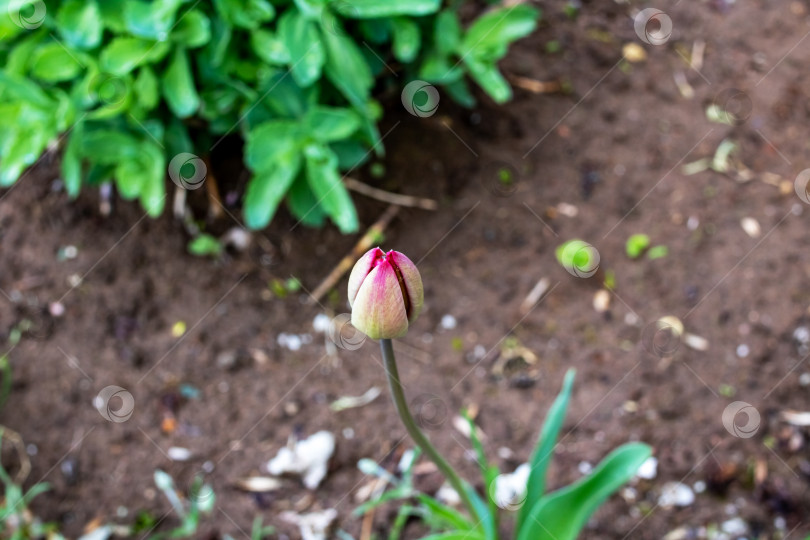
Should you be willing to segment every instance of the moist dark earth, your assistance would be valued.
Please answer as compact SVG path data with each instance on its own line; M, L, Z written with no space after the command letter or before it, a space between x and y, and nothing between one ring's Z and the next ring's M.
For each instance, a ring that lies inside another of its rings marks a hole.
M489 455L508 472L526 460L567 368L578 370L572 402L550 474L552 488L568 483L622 442L638 440L653 445L658 475L610 498L587 525L583 539L650 538L696 538L738 517L748 529L730 537L801 539L810 532L808 429L785 422L784 411L810 411L806 333L810 320L809 207L794 191L794 178L807 167L810 147L810 2L713 0L656 4L672 19L672 37L662 46L647 45L635 34L632 15L648 5L586 1L575 19L564 14L562 3L540 2L545 17L537 33L515 45L501 66L509 77L561 82L565 91L540 95L518 87L512 102L499 108L483 97L475 110L459 109L443 95L436 115L420 119L398 108L395 95L382 126L387 151L382 179L358 172L358 179L390 191L436 199L440 210L402 209L384 232L383 248L401 250L418 263L425 285L425 311L397 346L405 391L416 404L431 401L430 437L466 477L481 484L467 439L452 426L457 410L474 406ZM330 354L312 320L347 312L344 277L317 305L306 300L359 238L300 226L284 211L244 249L212 261L187 254L188 234L168 212L157 221L145 217L138 205L117 200L109 217L101 216L97 191L87 190L72 204L58 184L58 155L47 154L0 201L0 334L13 370L11 395L0 413L0 423L23 437L33 466L25 485L47 480L52 489L33 503L34 512L76 538L90 522L130 524L147 511L164 531L179 523L152 479L156 468L169 472L185 493L200 472L213 484L217 505L196 536L247 538L254 516L276 527L279 537L300 538L297 528L278 518L283 511L338 510L337 527L359 538L363 519L352 515L357 490L368 482L355 464L368 457L392 471L409 444L386 392L366 406L334 413L328 404L340 397L386 385L376 342ZM308 492L294 476L273 493L251 494L234 488L240 478L267 474L264 465L293 436L306 437L322 429L334 433L338 443L328 476L317 490ZM556 246L577 237L599 249L600 271L589 280L572 276L554 259ZM107 422L92 405L97 394L110 384L124 388L134 396L134 413L124 422ZM760 419L754 432L735 436L723 423L724 410L736 400L752 405ZM684 166L712 155L726 138L737 145L725 170L686 174ZM656 320L674 316L703 343L658 343ZM669 249L666 258L629 260L624 242L636 232ZM222 192L237 191L244 180L226 151L212 160ZM666 482L681 482L697 492L691 505L663 507L657 501ZM370 226L388 206L354 193L363 225ZM534 364L511 362L501 376L496 368L518 344L537 356ZM240 224L238 203L206 227L217 234ZM375 514L370 533L385 538L396 508L385 506ZM596 311L593 300L605 278L616 282L606 311ZM542 278L549 280L547 294L527 311L520 304ZM712 104L736 112L731 125L709 121L705 109ZM298 351L280 345L279 334L309 336ZM279 298L277 282L299 279L303 288ZM417 483L432 493L443 482L429 470ZM192 451L187 462L168 459L171 446ZM404 536L415 539L426 530L410 523ZM7 447L3 459L13 471L18 460ZM638 60L626 44L639 45L647 58ZM60 317L48 313L54 301L65 307ZM198 219L205 219L205 205L194 199ZM513 172L511 185L501 183L504 168ZM187 326L180 338L172 330L180 320Z

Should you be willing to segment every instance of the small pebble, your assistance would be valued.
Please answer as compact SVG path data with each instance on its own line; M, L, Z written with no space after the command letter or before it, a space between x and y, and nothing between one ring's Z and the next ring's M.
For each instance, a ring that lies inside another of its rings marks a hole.
M512 459L514 456L514 452L510 449L507 447L501 447L497 449L497 454L500 459L507 460Z
M657 474L657 470L658 462L657 458L653 457L649 457L639 468L636 474L639 478L650 480L656 478Z
M746 233L752 238L759 238L761 235L761 228L759 223L756 219L749 217L745 217L740 221L741 226Z
M780 516L779 516L774 519L774 527L778 530L782 530L786 529L787 525L787 523L784 517Z
M72 245L68 245L60 249L57 255L59 260L68 260L75 259L78 254L78 249Z
M321 333L325 333L329 331L331 326L331 320L326 314L320 313L313 318L313 329L317 332Z
M77 274L70 274L72 275L68 276L67 281L70 287L74 288L79 286L82 282L82 278Z
M38 448L35 444L31 443L26 446L26 452L30 457L36 456L38 452Z
M214 471L215 465L212 461L208 460L210 461L205 461L202 466L202 470L206 473L210 473Z
M590 473L593 469L593 467L589 462L583 461L578 464L578 468L579 472L583 475L586 475Z
M344 428L342 431L343 437L348 440L350 440L354 439L355 435L355 433L353 429L349 427L350 428Z
M801 344L806 344L810 343L810 329L804 326L800 326L795 329L793 333L793 339Z
M296 351L300 350L303 344L303 340L298 335L282 333L278 335L277 340L278 345L292 351Z
M740 344L736 349L736 353L739 358L745 358L749 355L750 351L750 349L748 345L744 344Z
M663 487L657 503L664 508L674 507L672 506L684 507L692 505L695 501L695 497L694 493L690 487L680 482L667 482Z
M732 535L743 535L748 531L748 526L746 522L741 518L738 517L733 519L726 521L721 525L721 529L726 533Z
M128 517L127 516L129 512L128 509L124 506L119 506L116 511L116 513L117 517L122 518Z
M603 313L607 311L609 307L610 301L610 294L606 289L601 289L595 293L593 300L593 307L597 313Z
M799 380L799 384L802 386L809 386L810 384L810 373L806 372L800 375Z
M191 459L192 453L189 449L181 447L170 447L167 451L167 455L172 461L176 461L181 462Z
M688 230L693 231L697 229L700 223L699 219L695 216L690 216L687 221L687 226Z
M636 314L632 312L629 312L625 314L624 321L628 326L635 326L639 323L639 318Z
M705 492L707 487L706 483L705 482L701 480L702 481L697 481L692 485L694 492L699 494Z
M450 330L455 329L457 325L457 321L455 317L449 314L442 316L440 324L442 328L446 330Z
M60 302L53 302L49 304L49 312L52 316L57 318L62 316L65 312L65 306Z

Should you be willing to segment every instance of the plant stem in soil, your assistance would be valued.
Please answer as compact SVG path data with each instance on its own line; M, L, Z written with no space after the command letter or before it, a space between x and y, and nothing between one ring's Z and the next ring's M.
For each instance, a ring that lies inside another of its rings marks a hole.
M381 339L380 343L386 374L393 400L400 418L407 431L413 440L438 468L456 491L473 518L478 516L463 483L458 475L432 444L427 437L419 428L409 410L399 376L393 349L392 341L388 339Z

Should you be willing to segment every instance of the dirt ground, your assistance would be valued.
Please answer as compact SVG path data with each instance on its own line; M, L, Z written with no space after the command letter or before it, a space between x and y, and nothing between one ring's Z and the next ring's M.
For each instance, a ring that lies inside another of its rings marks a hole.
M806 1L713 1L659 3L674 25L668 43L648 46L634 32L631 6L622 2L584 2L577 19L564 15L561 2L539 2L545 13L540 30L515 46L502 66L510 76L562 82L571 92L540 95L518 88L510 105L463 111L443 97L436 116L421 119L396 110L385 118L385 179L360 178L385 189L437 199L439 212L403 209L385 233L383 247L403 251L419 264L425 286L426 310L398 346L403 381L416 406L430 402L433 441L470 480L479 478L465 439L451 424L457 410L476 404L487 450L506 471L526 460L546 412L569 366L578 369L574 395L550 476L552 487L571 481L620 443L638 439L654 446L658 474L615 496L592 518L584 539L659 539L680 528L683 538L698 538L725 523L730 537L803 539L810 531L810 463L806 429L788 424L782 412L810 410L808 347L810 316L809 208L792 189L810 154L810 4ZM42 479L53 486L32 508L76 537L91 520L129 524L144 510L161 519L159 531L177 523L165 498L154 490L154 469L167 470L184 491L202 470L217 494L216 511L205 521L201 538L224 534L246 539L255 515L289 538L300 538L296 528L278 518L284 510L338 509L338 527L358 538L362 520L352 515L357 489L368 481L355 466L365 456L392 470L409 446L386 393L367 406L333 413L330 402L386 384L376 343L331 355L312 324L316 315L346 313L345 280L319 305L308 305L306 291L313 289L357 241L330 228L308 231L282 211L269 229L255 236L248 250L213 261L186 254L187 233L169 214L152 221L134 204L117 202L109 218L98 214L98 192L88 190L73 204L58 187L55 157L49 156L0 197L0 337L7 348L23 320L30 326L8 353L14 374L11 397L0 413L0 423L22 434L33 466L26 485ZM306 436L321 430L333 432L339 441L331 469L321 487L309 493L296 478L286 478L280 491L257 496L234 488L239 478L267 474L264 465L292 435ZM555 247L573 237L592 243L600 253L600 272L591 280L572 277L555 261ZM125 388L134 398L134 414L124 422L107 422L92 405L97 394L110 384ZM723 421L734 401L749 403L760 417L754 433L736 437ZM687 175L684 166L713 155L724 138L738 145L725 173L709 170ZM706 339L660 347L655 322L666 315L682 319L686 332ZM669 249L665 258L629 260L624 242L636 232ZM697 494L684 508L657 504L666 482L682 482ZM493 374L506 349L519 344L535 354L536 363ZM355 194L363 224L370 225L387 206ZM593 309L601 279L613 276L615 287L606 313ZM733 126L709 121L705 111L712 103L738 114ZM268 284L295 276L304 288L278 299ZM527 311L520 304L542 277L550 290ZM373 530L384 538L392 515L389 507L376 513ZM647 59L632 63L622 57L625 44L641 45ZM238 224L238 206L229 206L232 215L210 226L220 232ZM169 447L188 448L193 457L183 462L168 459ZM436 490L442 481L435 472L418 478L424 489ZM239 184L214 160L225 192ZM283 345L280 334L299 336L304 343L298 351ZM514 172L511 187L497 181L504 167ZM61 317L48 313L54 301L65 306ZM425 530L410 525L405 536L416 539ZM178 320L187 326L181 338L171 332Z

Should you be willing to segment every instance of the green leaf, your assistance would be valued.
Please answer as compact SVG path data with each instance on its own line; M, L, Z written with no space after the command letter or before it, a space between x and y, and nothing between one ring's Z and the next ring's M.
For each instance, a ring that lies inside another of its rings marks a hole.
M342 0L336 7L337 12L341 15L352 18L379 18L406 15L418 16L432 14L439 10L441 4L440 0Z
M110 129L87 131L81 139L81 155L98 164L107 165L114 165L119 162L133 159L138 156L139 148L138 140L127 133Z
M477 460L484 484L486 494L488 494L487 499L489 513L495 520L497 527L497 521L498 509L493 496L493 484L499 473L498 467L489 464L486 454L477 432L477 428L473 421L465 411L464 416L467 421L470 428L470 438Z
M280 19L278 25L278 36L289 53L289 62L293 78L301 87L308 87L320 77L325 58L324 48L319 36L315 23L306 18L296 10L287 10Z
M189 117L198 110L200 105L200 99L196 89L194 79L186 52L182 47L178 47L175 52L163 76L163 94L169 107L175 115L181 118Z
M630 443L622 446L612 452L586 477L539 500L530 511L518 534L518 540L575 540L587 521L597 508L614 492L633 477L641 465L651 454L651 447L641 443Z
M197 9L193 9L183 14L172 31L171 36L172 40L188 48L195 48L203 46L209 42L211 38L211 23L207 16L201 11Z
M307 94L285 73L278 73L267 80L266 84L267 88L261 87L263 98L262 103L278 116L297 118L305 114L305 112L309 105L307 101Z
M398 17L391 20L393 32L393 53L396 59L405 63L411 63L416 57L420 49L421 37L419 26L411 19L403 17Z
M473 56L466 56L463 61L469 71L470 75L475 81L496 103L501 104L510 100L512 96L511 87L495 65L479 61Z
M185 0L162 0L158 2L139 0L127 0L124 5L124 22L129 33L134 36L152 40L162 41L166 39L175 23L178 8Z
M324 142L340 141L349 137L361 127L361 121L359 115L351 109L320 106L316 106L309 110L304 119L304 123L307 133L317 141Z
M259 29L250 33L250 42L253 52L261 59L271 65L285 65L290 63L290 54L283 42L274 34L270 31L265 29Z
M256 172L272 169L279 160L283 160L288 155L300 153L302 139L300 127L298 122L287 120L272 120L259 125L248 133L245 151L245 161L249 168Z
M458 51L461 41L462 29L456 12L452 10L446 10L439 13L436 17L434 25L434 40L436 51L441 55L449 55Z
M187 249L190 254L203 257L208 256L217 257L222 253L223 247L217 238L211 235L203 233L199 235L189 242Z
M455 102L465 107L471 108L476 105L476 100L470 90L466 80L462 77L457 80L444 85L443 88Z
M470 531L475 530L476 526L464 516L452 508L425 494L417 492L416 497L427 509L431 516L431 520L435 523L461 531Z
M359 227L358 219L354 205L346 187L344 186L337 168L337 156L327 147L320 145L310 145L305 150L306 172L309 185L318 201L330 218L344 234L356 232Z
M634 234L629 237L626 243L625 249L628 257L635 259L642 255L642 253L650 246L650 239L648 235L644 234Z
M484 537L478 534L467 531L452 531L448 532L433 534L424 537L420 540L482 540Z
M321 227L325 221L326 215L324 211L319 205L306 180L305 175L299 175L288 191L286 200L289 208L294 217L306 226L315 227Z
M134 81L133 90L138 103L142 107L146 110L151 110L158 105L160 97L157 78L151 68L147 66L140 67L138 75Z
M0 69L0 89L5 99L13 98L22 102L28 103L45 109L55 107L54 101L41 89L39 85L23 77L6 73Z
M545 492L547 470L551 461L560 431L562 427L570 399L576 370L569 369L565 375L561 391L550 408L547 414L535 448L530 460L531 470L527 484L526 498L517 517L516 530L520 531L528 516L529 512L541 498Z
M214 0L214 4L218 13L222 18L233 26L254 30L272 19L275 15L275 10L272 4L265 0Z
M361 166L369 160L372 154L369 149L368 145L364 145L355 140L342 140L331 143L330 147L338 157L338 168L343 171L353 170Z
M245 196L243 213L245 218L245 224L252 229L259 229L265 227L271 220L280 202L288 191L301 166L301 161L299 152L284 154L273 166L268 169L255 173L248 185Z
M478 60L492 63L503 57L506 53L510 43L528 35L535 29L540 13L537 9L525 4L498 8L479 17L468 29L462 40L459 51L463 57L471 56Z
M50 82L56 82L70 80L74 78L79 74L81 67L74 56L58 43L54 42L39 46L34 52L31 59L31 74L35 77L43 81Z
M325 71L327 76L331 82L346 98L352 104L360 109L364 108L369 97L370 91L374 81L371 71L363 55L353 40L341 34L334 33L324 29L321 33L327 56Z
M57 27L59 34L66 43L72 47L79 49L91 49L97 46L101 40L103 29L102 17L95 0L69 0L62 3L56 16Z
M101 70L116 75L125 75L140 65L158 59L164 55L168 49L168 44L131 37L115 37L101 53L100 60Z
M80 121L68 135L68 141L62 156L61 167L62 178L69 197L74 198L78 195L81 187L82 177L81 142L83 135L83 125Z
M28 166L32 165L44 151L47 144L57 134L41 123L26 125L17 133L16 137L5 143L0 161L0 187L6 187L14 183Z

